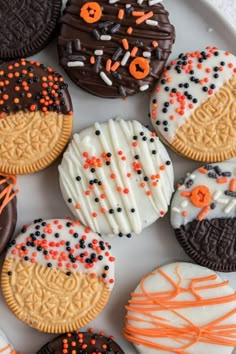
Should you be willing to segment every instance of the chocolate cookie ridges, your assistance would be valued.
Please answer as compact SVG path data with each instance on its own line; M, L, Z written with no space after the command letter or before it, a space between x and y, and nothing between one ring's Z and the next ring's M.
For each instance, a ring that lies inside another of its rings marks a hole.
M73 117L71 98L67 89L67 85L61 75L51 68L32 60L28 61L21 59L20 60L7 63L0 66L0 134L1 141L0 152L0 171L9 174L17 174L32 173L37 171L46 167L56 159L63 150L69 139L72 131Z
M16 176L4 176L0 174L0 255L3 251L10 240L14 232L17 220L17 206L16 195L18 191L17 189L14 193L13 188L16 182Z
M36 354L60 354L65 352L62 350L67 350L67 354L80 353L85 353L90 354L97 353L124 354L124 352L118 344L114 340L112 336L108 337L104 336L103 331L98 334L90 332L75 332L73 333L64 334L56 338L48 343L39 350Z
M137 288L133 292L126 308L127 312L124 333L125 338L133 343L140 354L161 354L165 352L171 353L200 354L212 353L217 354L231 354L236 344L236 337L234 331L236 323L236 292L229 286L229 282L224 280L214 272L206 268L192 264L179 262L163 266L144 276Z
M48 44L54 34L61 10L62 2L61 0L40 0L36 1L30 0L25 0L20 2L16 2L12 0L7 1L1 0L0 3L0 15L1 19L0 30L0 41L1 45L0 52L0 59L9 60L29 56L35 54Z
M217 164L208 164L200 168L187 176L185 180L179 186L173 197L171 205L171 223L175 231L176 237L188 255L198 263L218 271L230 272L236 270L235 224L236 220L236 166L234 162L226 162Z
M112 98L129 96L149 89L158 78L170 54L175 37L174 27L169 22L168 13L161 4L156 1L143 2L133 1L128 2L122 1L116 2L110 1L88 2L80 0L70 0L67 5L64 15L61 20L61 30L58 42L58 47L60 62L72 80L79 86L89 92L98 96Z
M59 170L61 191L66 202L71 211L83 224L87 225L93 230L102 234L123 236L124 235L131 236L131 233L138 233L155 221L166 214L173 190L173 168L167 152L157 137L153 133L136 121L127 121L120 119L116 119L89 127L78 134L75 134L63 157Z
M215 47L207 47L205 51L198 51L184 54L180 54L179 58L170 62L166 68L152 95L150 109L151 120L155 129L162 140L177 152L191 159L207 162L214 162L228 159L236 155L235 139L236 131L234 123L235 102L236 72L236 57L229 52L219 50Z
M72 222L68 220L47 220L37 219L33 225L23 227L22 232L16 239L12 241L4 262L2 273L2 290L8 306L18 318L30 326L41 331L51 333L63 333L77 330L95 318L105 306L110 296L114 283L114 258L110 252L110 245L88 229L82 226L77 222Z

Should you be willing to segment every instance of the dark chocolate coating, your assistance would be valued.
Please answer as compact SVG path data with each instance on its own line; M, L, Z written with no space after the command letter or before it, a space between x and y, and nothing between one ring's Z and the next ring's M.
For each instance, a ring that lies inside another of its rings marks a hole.
M0 104L0 113L16 112L20 110L30 110L31 105L36 105L35 110L42 110L44 104L40 103L40 99L45 98L47 95L53 102L47 106L48 111L62 112L63 114L67 114L72 111L72 104L70 95L67 89L67 84L65 84L61 75L44 65L37 62L31 61L16 60L0 65L0 82L5 84L8 80L10 84L6 84L0 87L0 101L4 100L4 104ZM24 83L29 87L28 91L24 91ZM18 98L19 102L15 103L12 99ZM26 97L29 92L33 96L30 98ZM42 87L45 83L49 87ZM54 89L56 95L51 93ZM16 92L16 87L21 89ZM55 87L49 85L49 84L56 85ZM7 95L8 99L3 99ZM48 80L43 81L44 77ZM51 75L52 79L48 79ZM10 74L14 77L9 77ZM15 76L16 73L19 76Z
M17 220L17 208L16 203L17 205L16 197L14 197L5 207L0 215L0 254L2 253L10 240L14 232ZM0 193L7 187L7 183L2 184L4 185L0 185ZM2 201L3 200L0 200L0 206Z
M87 332L79 332L77 333L69 334L70 336L69 338L67 334L64 334L54 339L41 348L36 354L63 354L63 340L68 340L67 345L68 343L68 354L72 354L72 350L76 350L76 353L81 354L91 354L95 352L99 352L103 354L125 354L118 344L112 339L101 335ZM83 343L79 343L79 339L78 334L83 333ZM82 349L82 346L85 344L89 345L86 348ZM70 344L75 341L76 345L74 347ZM107 348L101 347L105 344ZM94 340L95 344L90 343Z
M80 15L81 7L87 2L83 0L69 0L64 15L60 20L61 24L60 35L58 41L58 47L60 62L71 79L81 88L97 96L109 98L115 98L133 95L140 92L140 87L147 85L151 88L160 75L167 60L171 52L172 46L175 39L175 32L174 28L169 21L169 14L161 4L157 4L149 7L146 0L140 5L135 1L128 1L131 6L131 11L126 8L127 1L122 0L116 3L112 4L104 0L98 2L102 9L102 16L98 22L92 24L85 22ZM113 64L117 61L121 62L126 52L122 44L123 37L128 40L130 52L136 45L139 49L135 57L139 57L143 58L143 52L150 52L151 56L150 61L150 72L144 79L137 79L130 74L129 67L134 57L130 57L124 66L121 65L115 72L106 72L106 65L107 59L112 59ZM144 22L138 25L136 23L137 17L132 15L133 11L145 12L145 14L151 11L154 13L150 20L158 21L158 26L149 25ZM76 61L78 58L84 62L84 66L76 67L68 67L67 63L71 61ZM100 76L100 72L104 72L112 82L112 86L107 85ZM95 38L99 35L110 35L112 39L107 41ZM117 16L120 9L125 11L124 20L119 20ZM94 55L94 50L103 50L103 55L99 56ZM95 65L90 63L90 56L95 56ZM126 32L129 27L134 28L131 35ZM158 42L158 48L153 47L152 43L154 41ZM120 50L120 55L117 54L117 50ZM116 28L120 25L119 29Z
M56 0L0 0L0 44L1 42L0 51L0 59L8 60L30 56L40 51L52 38L55 32L55 29L61 12L62 0Z
M186 224L175 230L175 234L177 239L180 243L184 250L196 263L214 270L222 272L231 272L236 271L236 218L215 218L210 220L206 219L201 221L195 220Z

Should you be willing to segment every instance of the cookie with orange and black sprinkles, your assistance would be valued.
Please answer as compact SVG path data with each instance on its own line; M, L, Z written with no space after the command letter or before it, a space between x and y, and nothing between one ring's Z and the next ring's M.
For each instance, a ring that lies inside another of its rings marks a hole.
M64 334L52 340L40 349L36 354L59 354L65 352L69 354L79 353L94 354L92 353L111 354L124 354L124 352L118 344L114 340L113 336L106 337L103 331L99 333L94 333L92 329L87 332L76 332Z
M5 63L0 66L0 162L0 171L4 173L13 174L26 174L35 172L48 166L58 157L65 147L70 137L73 123L73 115L71 99L65 82L62 76L51 68L32 60L28 61L24 59Z
M172 61L165 69L152 94L150 108L150 115L152 123L159 137L176 152L190 159L206 162L214 162L223 161L236 156L236 125L235 121L236 103L236 57L228 51L219 50L215 47L208 46L205 50L185 53L181 53L177 59Z
M220 272L229 272L236 271L236 248L235 244L236 234L236 163L231 161L214 164L206 164L193 172L187 174L186 178L179 184L171 203L171 223L177 239L184 250L194 261L201 265Z
M99 236L77 222L73 222L68 219L58 219L48 220L36 219L32 225L24 225L21 232L10 244L2 269L2 290L7 304L11 311L22 321L32 327L41 331L51 333L64 333L77 330L86 325L98 315L107 304L114 285L114 258L111 253L109 243L102 240Z
M71 79L81 88L97 96L109 98L125 97L148 90L159 77L170 54L175 37L175 31L170 22L168 13L159 0L141 1L108 1L90 2L82 0L71 0L67 4L64 14L60 21L61 25L60 35L58 39L58 46L60 62Z
M8 0L9 1L0 0L0 44L1 42L0 51L0 61L3 60L7 61L23 57L27 57L35 54L45 47L54 36L61 11L62 4L62 0L26 0L22 1Z

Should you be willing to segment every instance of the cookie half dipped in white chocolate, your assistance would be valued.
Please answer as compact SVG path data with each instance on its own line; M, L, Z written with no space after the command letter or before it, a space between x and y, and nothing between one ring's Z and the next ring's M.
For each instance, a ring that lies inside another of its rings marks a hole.
M124 331L125 338L133 343L140 354L231 354L236 344L236 294L229 284L214 272L204 267L188 263L172 263L159 268L143 277L140 283L133 292L126 308L127 312Z
M131 236L131 233L138 234L147 226L166 214L173 190L173 168L168 153L157 136L137 121L127 121L120 119L100 123L96 123L92 126L75 135L64 155L61 165L59 166L61 191L66 202L71 211L84 225L88 226L94 231L107 235Z
M150 108L150 112L151 120L155 129L162 141L169 145L173 150L182 155L191 159L206 162L216 162L225 160L236 156L236 57L227 51L219 50L215 47L207 47L206 50L191 52L179 55L177 59L171 61L164 71L162 76L152 94Z

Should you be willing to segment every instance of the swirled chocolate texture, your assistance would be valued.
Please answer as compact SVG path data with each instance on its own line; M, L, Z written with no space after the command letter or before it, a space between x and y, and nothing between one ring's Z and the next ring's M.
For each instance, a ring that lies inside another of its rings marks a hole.
M169 14L161 4L155 0L145 1L109 1L89 2L81 0L69 0L64 15L61 19L61 27L58 45L60 63L73 81L81 88L97 96L108 98L126 97L149 89L159 77L170 54L175 37L175 31L169 20Z
M7 174L19 174L32 173L42 169L49 165L60 155L68 141L72 130L73 116L71 99L65 82L62 76L51 68L32 60L28 61L24 59L21 59L0 65L0 171Z
M41 348L36 354L59 354L64 353L65 349L68 354L77 353L84 353L88 354L99 353L103 354L107 353L112 354L124 354L124 352L118 344L110 337L104 336L102 331L100 334L85 332L80 332L76 333L70 333L62 335L56 338Z
M14 232L17 220L17 206L16 197L15 197L3 208L2 209L2 205L4 202L4 196L0 198L0 254L3 252L6 246L10 240ZM7 182L2 183L4 184L0 184L0 195L4 194L4 190L6 190L9 186ZM4 177L0 176L0 183L3 181Z
M0 0L0 59L9 60L32 55L40 51L53 37L60 14L62 4L61 0L11 0L6 1L4 0Z

